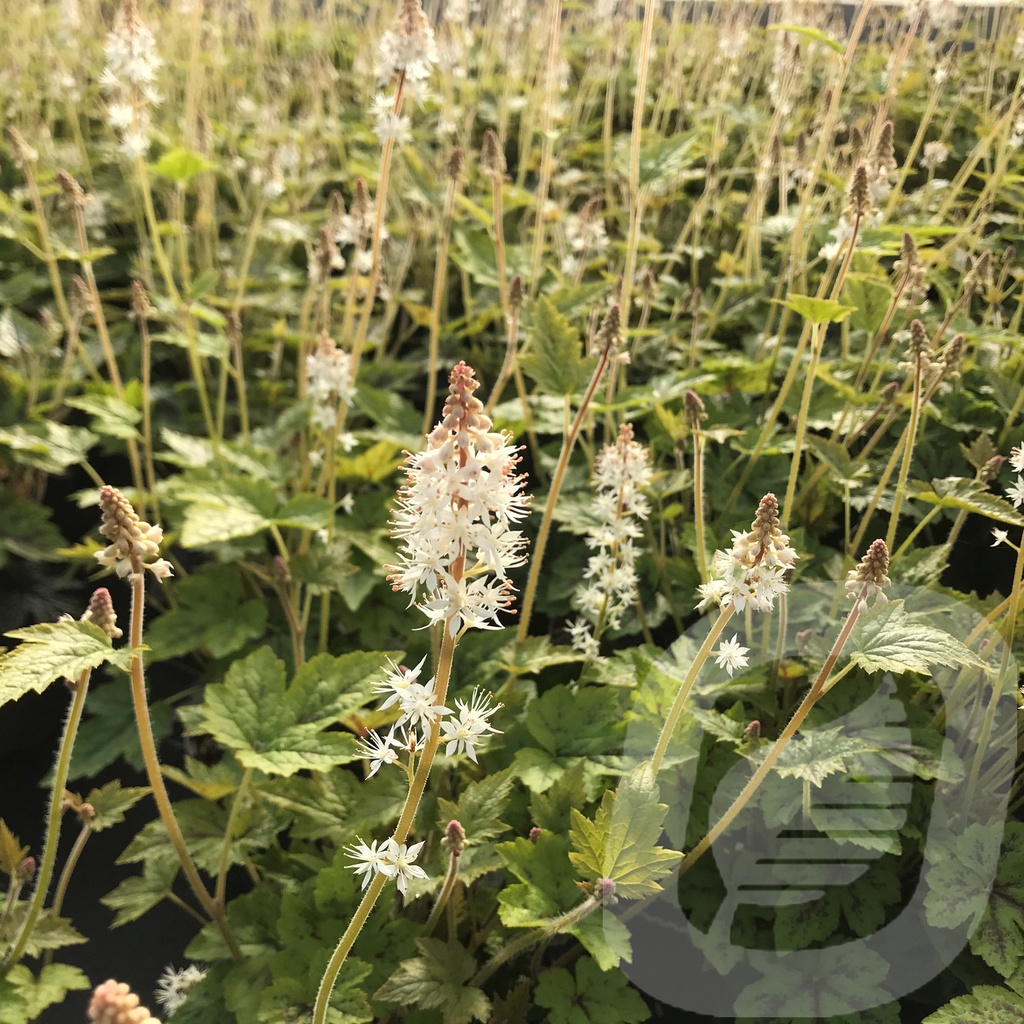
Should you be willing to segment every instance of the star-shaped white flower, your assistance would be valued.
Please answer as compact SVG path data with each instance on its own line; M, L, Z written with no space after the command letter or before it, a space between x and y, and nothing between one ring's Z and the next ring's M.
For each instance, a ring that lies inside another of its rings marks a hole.
M377 870L388 877L395 878L400 892L404 895L407 889L408 880L412 878L428 878L426 872L420 867L413 863L424 844L423 842L408 846L404 844L399 844L393 839L389 839L383 845L380 851L383 855L382 860Z
M360 841L345 850L354 859L355 863L350 865L356 875L363 875L361 888L365 889L374 873L385 872L387 845L392 841L388 840L379 849L376 840L368 846Z
M731 679L735 672L747 667L749 663L747 656L750 649L738 643L738 636L734 634L732 640L722 641L719 645L715 660L718 665L726 670Z

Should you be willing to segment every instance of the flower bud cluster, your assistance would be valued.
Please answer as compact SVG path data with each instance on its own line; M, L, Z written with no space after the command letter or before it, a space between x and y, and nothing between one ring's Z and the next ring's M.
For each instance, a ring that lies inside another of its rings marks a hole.
M106 64L99 82L108 95L108 122L118 135L122 153L130 158L145 157L150 146L151 109L160 104L161 98L155 86L157 73L162 65L152 31L139 18L137 0L124 0L113 30L108 34L104 48Z
M619 629L624 614L635 602L637 579L635 563L638 552L635 542L643 535L640 522L649 516L650 506L642 491L651 484L652 474L648 449L634 439L632 425L623 423L615 444L606 446L598 456L595 468L595 508L602 521L588 532L586 543L595 552L589 558L582 585L575 592L574 603L584 616L569 627L573 647L591 656L597 656L599 635L604 628Z
M508 435L492 431L492 422L473 393L479 385L471 368L461 361L450 374L450 392L443 411L443 418L428 436L426 449L406 458L407 477L391 519L391 535L400 541L398 564L387 566L394 591L405 592L433 624L441 621L452 638L465 628L501 629L500 613L510 608L514 599L508 570L525 563L525 537L512 527L529 513L529 499L521 493L524 478L516 473L520 449L508 443Z
M140 1001L138 996L131 992L128 984L110 979L95 988L88 1010L88 1019L96 1024L159 1024L158 1020L151 1016L147 1008L139 1005Z
M729 551L716 551L711 568L716 577L698 588L701 598L698 608L703 608L712 604L731 605L739 612L748 604L756 611L770 612L773 608L775 597L789 590L785 575L793 566L798 557L787 535L780 531L777 498L769 492L760 501L750 532L732 531L733 543Z
M130 503L116 488L105 486L100 491L100 507L102 511L102 520L99 532L110 541L107 547L94 555L100 564L114 569L117 574L133 585L141 580L142 569L149 569L159 581L172 575L171 564L159 557L159 546L163 538L162 528L140 520Z
M844 585L849 597L857 601L861 610L865 609L868 598L873 597L880 603L888 603L883 590L891 585L888 574L890 556L885 540L877 539L870 546L859 564L847 574L847 579Z

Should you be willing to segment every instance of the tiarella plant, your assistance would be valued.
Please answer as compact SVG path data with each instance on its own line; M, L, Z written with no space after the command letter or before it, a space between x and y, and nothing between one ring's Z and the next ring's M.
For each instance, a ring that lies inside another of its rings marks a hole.
M1020 269L1024 13L1011 5L724 5L589 3L244 0L0 2L0 97L0 621L11 647L0 655L0 874L0 1024L81 1020L167 1023L629 1024L682 1009L722 1018L1000 1024L1024 1016L1024 916L1017 662L1024 581L1024 276ZM53 738L52 772L21 747L20 713L44 719ZM157 906L178 919L180 944L171 964L150 961ZM120 876L104 877L105 837L115 845ZM844 970L803 966L831 956Z

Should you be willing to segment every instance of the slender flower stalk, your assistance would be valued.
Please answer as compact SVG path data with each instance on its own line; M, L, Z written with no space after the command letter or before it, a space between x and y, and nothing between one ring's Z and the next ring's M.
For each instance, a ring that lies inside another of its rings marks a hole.
M427 380L427 394L425 403L423 433L427 434L433 421L437 384L437 373L442 312L442 304L446 293L448 258L454 207L462 169L463 151L457 147L451 153L448 163L448 180L440 230L440 240L435 261L434 280L430 317Z
M426 876L414 862L423 843L407 844L440 742L446 742L448 755L463 752L472 757L476 741L495 731L488 721L496 709L476 694L468 704L456 700L459 714L451 724L444 718L452 712L445 706L457 641L468 628L501 629L500 613L512 610L513 588L507 571L524 563L525 537L513 526L527 514L529 499L520 492L525 478L515 473L520 456L507 435L495 432L481 402L472 393L480 386L472 369L461 361L452 371L442 419L428 435L425 449L406 459L407 477L391 519L391 535L399 541L399 562L387 567L394 591L410 594L410 603L441 628L441 646L433 678L422 684L419 679L424 662L410 670L395 669L377 688L387 706L399 705L402 713L395 727L404 731L405 741L394 744L395 732L386 739L367 740L363 751L381 763L389 763L388 745L408 752L410 787L393 835L381 845L360 843L351 849L356 873L363 875L364 896L325 969L314 1008L313 1024L325 1024L332 991L340 971L388 878L393 878L404 894L408 880ZM411 763L415 753L419 757L413 772Z
M122 402L126 401L125 392L108 328L91 260L86 255L89 245L83 213L86 199L84 191L74 177L64 171L59 171L58 180L74 222L83 278L86 283L88 297L110 380L116 395ZM142 467L137 440L133 437L128 437L126 442L134 487L140 493L144 492Z
M595 393L605 371L616 355L621 344L619 307L614 303L606 315L595 340L599 350L598 362L573 421L564 435L559 456L552 479L530 566L517 635L517 640L521 642L529 635L529 627L543 559L553 520L553 514L573 449Z
M861 614L872 597L883 604L886 600L883 590L891 584L887 574L889 561L888 551L884 541L875 540L857 567L849 572L845 587L854 604L813 684L791 719L742 790L721 818L700 842L686 855L680 865L679 874L685 874L728 827L752 797L821 696L826 691L829 678Z
M143 613L145 601L145 571L150 571L160 580L172 575L169 563L158 555L163 529L140 520L131 505L117 489L105 485L100 492L100 505L104 517L99 532L111 542L95 556L102 565L114 569L118 576L125 578L132 588L129 641L131 650L130 678L133 707L147 776L163 823L190 887L205 911L216 924L236 962L243 961L241 950L227 920L223 903L219 903L211 896L203 883L181 831L163 779L150 718L143 663Z
M428 936L432 933L457 883L460 858L466 844L466 834L460 822L453 819L447 826L442 843L449 855L449 866L442 886L430 915L423 929L423 935Z
M774 494L768 493L761 499L750 530L744 534L733 530L733 542L730 551L716 551L713 561L713 578L697 588L702 598L698 607L720 604L721 610L680 685L659 736L651 762L653 775L657 777L686 700L694 683L733 614L749 606L759 612L773 611L775 598L789 591L785 576L799 558L788 537L780 528L778 503ZM719 648L718 660L725 664L737 664L736 637Z
M702 583L709 581L705 535L704 474L704 436L700 424L707 416L703 402L693 390L687 390L684 395L684 409L694 444L693 465L694 520L696 539L696 551L699 575Z
M53 297L63 326L68 335L68 344L74 333L72 327L73 319L64 288L56 255L49 232L49 227L34 167L39 155L25 140L17 129L12 126L6 129L6 134L23 174L35 217L35 225L39 236L40 254L47 268Z
M51 793L42 859L35 877L35 888L28 912L13 944L0 967L0 974L6 973L7 968L17 963L24 950L42 910L56 861L65 791L75 739L82 716L92 670L84 670L74 682L68 681L68 687L72 694L72 700L61 739ZM100 588L95 591L81 620L91 622L100 628L111 641L122 636L122 632L116 625L116 617L108 590Z

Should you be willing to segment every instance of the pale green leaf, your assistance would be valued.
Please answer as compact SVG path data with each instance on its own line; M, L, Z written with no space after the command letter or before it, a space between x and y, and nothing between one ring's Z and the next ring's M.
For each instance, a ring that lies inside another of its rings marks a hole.
M8 1020L36 1021L46 1008L63 1002L68 992L89 990L92 986L80 968L65 964L48 964L43 966L38 978L34 977L27 967L19 964L12 969L5 980L0 983L0 1024L7 1024ZM8 1007L19 1016L8 1016ZM11 991L5 990L5 984L10 986Z
M863 738L844 735L842 728L823 729L818 728L794 737L775 761L774 769L782 778L797 778L819 787L828 776L849 770L854 758L877 751L877 745L867 742ZM768 748L762 748L750 756L751 762L758 764L763 761Z
M90 791L85 800L93 807L95 814L91 822L91 831L98 832L120 823L129 809L150 792L149 787L122 787L118 780L113 780L104 786Z
M913 498L941 507L966 510L1009 525L1024 526L1024 517L1006 500L992 493L983 482L970 478L949 477L941 479L933 479L930 486L920 483L912 482L907 489Z
M68 678L73 680L86 670L93 669L107 661L127 670L131 652L124 648L115 650L106 634L93 623L70 620L55 623L44 623L9 632L7 636L24 641L20 645L0 656L0 705L16 700L30 691L41 692L57 679Z
M903 601L899 600L886 604L877 604L870 608L861 616L847 647L851 661L870 673L887 671L899 674L910 671L929 675L932 666L961 667L967 666L982 667L984 663L960 641L948 633L911 617L907 614Z
M59 474L70 467L84 463L88 451L100 440L97 435L86 429L48 420L43 423L24 423L0 430L0 445L4 445L16 452L15 461L47 473Z
M92 416L91 427L96 433L122 439L139 438L140 434L136 428L142 417L141 412L129 403L112 395L85 395L65 399L65 404L88 413Z
M844 50L843 44L819 28L787 24L773 24L766 27L771 31L786 31L791 32L811 41L820 42L837 53L842 54Z
M139 918L161 902L171 894L173 883L180 866L174 857L151 857L144 862L143 874L126 878L111 892L100 899L103 904L116 912L111 927L117 927Z
M197 175L214 166L201 155L183 148L177 147L165 153L153 166L153 170L161 176L177 182L187 182Z
M183 488L180 495L188 502L180 537L183 547L197 547L212 543L250 536L271 526L277 507L277 501L272 487L266 480L227 478L207 487L189 486Z
M18 837L14 835L4 821L0 818L0 870L9 876L13 875L30 850L30 846L22 846Z
M201 728L233 751L241 765L275 775L291 775L302 770L324 771L355 759L356 741L351 734L321 731L324 718L333 717L334 709L311 709L310 698L317 690L316 685L299 678L289 691L285 686L285 666L267 646L230 666L224 683L206 687Z
M995 986L977 986L967 995L957 997L924 1019L923 1024L1016 1024L1024 1018L1024 997L1006 988Z
M839 323L846 319L850 314L856 311L856 307L844 305L834 300L817 298L805 295L791 294L784 300L774 300L802 316L811 323L819 325L831 322Z
M682 855L659 845L668 805L658 803L658 790L647 765L640 765L621 780L617 788L606 792L593 822L575 809L572 815L573 825L569 835L574 849L569 858L587 880L609 879L616 884L616 895L631 900L659 892L662 888L662 881L670 874Z

